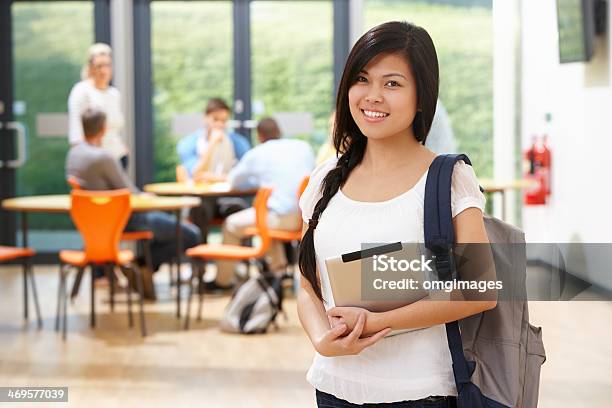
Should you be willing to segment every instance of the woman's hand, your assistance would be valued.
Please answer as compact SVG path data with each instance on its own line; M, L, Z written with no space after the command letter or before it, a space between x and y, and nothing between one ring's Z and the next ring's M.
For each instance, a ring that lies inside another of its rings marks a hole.
M374 344L379 340L390 332L389 328L384 329L366 338L360 338L362 334L366 319L365 313L360 313L357 317L356 322L352 330L345 337L344 335L347 330L347 324L339 324L324 333L322 337L314 342L315 349L322 355L330 357L334 356L351 355L359 354L362 350Z
M374 314L366 309L355 307L335 307L327 311L327 315L331 326L333 327L344 324L347 328L346 331L351 331L356 327L359 316L364 315L365 320L362 334L364 337L373 334L377 329L373 327L372 322Z

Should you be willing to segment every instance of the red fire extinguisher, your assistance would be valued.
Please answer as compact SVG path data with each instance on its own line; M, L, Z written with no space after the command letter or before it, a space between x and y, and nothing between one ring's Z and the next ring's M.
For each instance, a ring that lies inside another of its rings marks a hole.
M551 194L551 152L548 146L548 132L538 136L534 136L530 147L525 153L525 158L527 166L525 174L526 179L534 180L534 186L525 190L524 197L524 203L528 205L541 205L546 204L547 199ZM547 129L550 122L550 114L546 114Z

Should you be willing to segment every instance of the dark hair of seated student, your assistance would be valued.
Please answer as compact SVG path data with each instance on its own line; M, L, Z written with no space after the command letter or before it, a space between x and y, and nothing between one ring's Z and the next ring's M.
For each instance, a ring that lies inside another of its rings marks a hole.
M220 110L231 111L230 107L227 104L223 99L219 98L211 98L208 102L204 111L205 114L207 115L213 112L220 111Z
M277 123L273 118L268 117L261 120L257 126L257 131L260 142L263 143L269 140L278 139L281 137L281 133Z
M82 124L83 126L84 138L89 139L99 135L104 129L106 125L106 115L103 111L96 109L89 108L84 111L81 116Z

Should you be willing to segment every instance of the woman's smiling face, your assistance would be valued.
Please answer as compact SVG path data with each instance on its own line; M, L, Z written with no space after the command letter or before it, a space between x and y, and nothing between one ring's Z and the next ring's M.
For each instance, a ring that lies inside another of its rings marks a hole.
M349 90L348 97L351 114L362 133L367 137L373 139L380 139L401 134L414 137L412 130L412 125L417 109L417 95L416 84L409 66L404 57L397 54L381 54L372 59L359 74L355 82Z

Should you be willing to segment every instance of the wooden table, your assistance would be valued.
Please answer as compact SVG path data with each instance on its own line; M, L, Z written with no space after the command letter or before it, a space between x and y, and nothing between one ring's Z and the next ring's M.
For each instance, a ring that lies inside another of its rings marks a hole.
M181 209L199 206L201 200L195 197L165 197L142 195L132 195L131 200L132 212L167 211L173 211L176 217L177 279L177 317L180 317L180 260L183 252L182 245L181 216ZM27 217L28 213L69 213L71 204L69 195L43 195L39 196L29 196L6 199L2 201L2 207L7 210L21 213L22 244L23 248L28 246L28 222Z
M152 193L167 196L195 196L204 198L209 197L230 197L251 196L257 194L257 189L253 189L241 190L231 189L229 184L224 182L213 182L215 183L201 182L196 183L190 182L165 182L161 183L148 184L144 186L144 191Z
M509 180L505 181L501 180L485 179L479 179L479 184L485 191L485 193L500 193L502 201L502 219L506 220L506 214L505 193L509 190L520 190L533 187L538 183L534 180L527 179Z
M29 196L6 199L2 201L2 207L7 210L25 213L37 212L50 213L68 213L70 210L70 195L43 195L39 196ZM131 200L132 212L165 211L176 211L185 208L197 207L201 201L196 198L192 197L165 197L141 195L132 195Z

